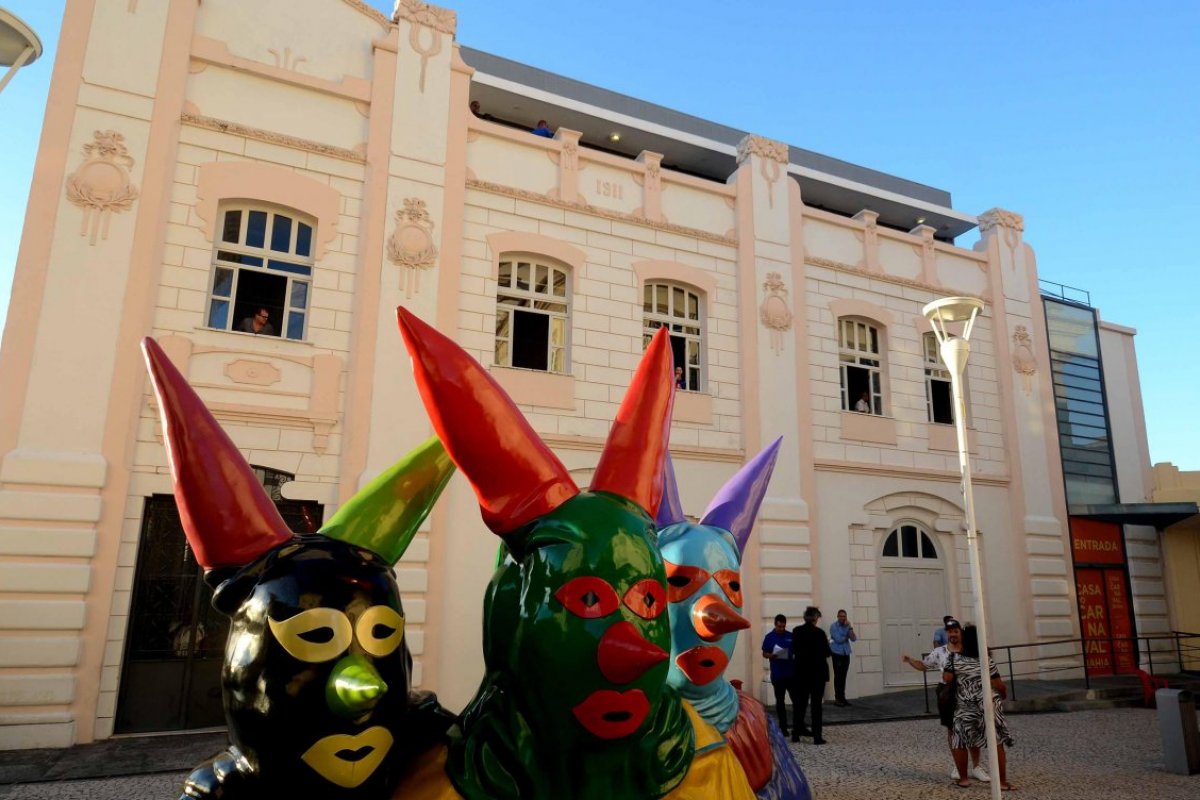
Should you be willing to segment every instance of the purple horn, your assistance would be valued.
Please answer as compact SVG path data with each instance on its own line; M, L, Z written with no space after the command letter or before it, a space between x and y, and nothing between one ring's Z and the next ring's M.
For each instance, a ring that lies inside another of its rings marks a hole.
M685 517L679 495L679 491L671 457L669 451L664 459L663 472L663 495L656 518L655 523L659 530L674 524L685 521Z
M700 524L723 528L731 532L736 540L740 553L744 551L772 474L782 440L781 436L740 469L716 494L705 511Z

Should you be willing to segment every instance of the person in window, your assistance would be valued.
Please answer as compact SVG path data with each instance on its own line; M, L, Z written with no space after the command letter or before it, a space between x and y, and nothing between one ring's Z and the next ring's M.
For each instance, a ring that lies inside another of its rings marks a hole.
M862 413L871 413L871 408L869 392L864 391L856 403L854 411Z
M548 126L548 122L543 119L538 121L536 126L530 131L535 135L553 139L554 134Z
M683 368L677 365L674 369L674 377L676 388L685 390L688 389Z
M260 307L252 317L247 317L243 319L240 325L240 330L249 333L272 336L276 335L275 329L269 319L269 311L264 307Z

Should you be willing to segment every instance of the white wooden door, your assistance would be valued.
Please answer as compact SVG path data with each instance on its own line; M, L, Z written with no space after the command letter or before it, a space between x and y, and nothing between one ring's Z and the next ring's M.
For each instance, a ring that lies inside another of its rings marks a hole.
M901 655L907 654L917 658L932 649L932 635L940 625L948 607L943 569L888 565L879 568L879 597L883 647L884 683L888 686L921 685L922 675L901 661Z

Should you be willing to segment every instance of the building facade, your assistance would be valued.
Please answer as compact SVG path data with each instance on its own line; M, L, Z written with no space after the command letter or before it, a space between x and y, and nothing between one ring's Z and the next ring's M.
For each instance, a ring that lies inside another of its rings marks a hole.
M1056 337L1020 215L995 208L976 217L953 209L948 193L599 89L457 45L454 11L403 0L390 18L355 0L186 1L68 0L0 360L0 747L63 746L123 733L221 724L217 678L224 631L179 528L157 418L137 344L153 334L241 448L296 530L314 529L360 486L431 433L393 319L400 303L455 337L505 387L581 484L587 481L645 340L666 325L682 376L670 441L687 513L694 515L738 466L779 435L785 442L743 568L752 630L742 638L729 674L756 682L764 674L757 644L777 612L798 620L808 603L847 610L859 634L848 688L852 696L920 683L900 655L925 651L943 614L974 618L948 378L920 308L946 294L982 298L967 376L970 439L993 643L1047 643L1081 636L1080 561L1073 556L1071 486L1056 397ZM460 709L481 677L481 600L495 552L467 483L457 476L398 568L417 683ZM1131 330L1097 321L1110 390L1108 461L1125 503L1150 500L1149 466ZM1156 532L1125 526L1120 557L1131 630L1143 635L1171 628ZM1079 669L1080 661L1049 645L1032 650L1037 667ZM969 250L953 240L978 225L982 240ZM530 133L539 118L552 120L553 137Z

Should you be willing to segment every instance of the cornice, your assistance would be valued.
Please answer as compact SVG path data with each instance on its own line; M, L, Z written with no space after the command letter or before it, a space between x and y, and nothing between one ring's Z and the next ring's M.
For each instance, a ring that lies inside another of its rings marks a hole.
M257 140L362 164L367 160L363 155L355 151L284 134L246 126L227 121L195 114L185 113L181 115L181 122L192 126Z
M860 475L867 474L908 479L918 479L957 484L961 482L960 472L944 470L933 470L913 467L885 466L862 462L853 462L829 460L816 460L813 467L818 471L844 473ZM1004 475L988 475L972 472L972 482L978 485L1005 486L1011 485L1011 477Z
M715 234L711 232L671 223L653 220L637 215L604 209L590 205L583 201L573 203L567 202L532 191L470 178L466 182L466 187L483 190L515 198L594 215L614 220L636 224L655 229L736 247L737 237Z
M964 296L975 297L982 300L986 298L971 292L950 287L936 285L917 280L869 270L843 262L819 257L805 255L805 262L812 265L849 273L885 282L892 283L928 291L939 294L951 293L957 296Z

